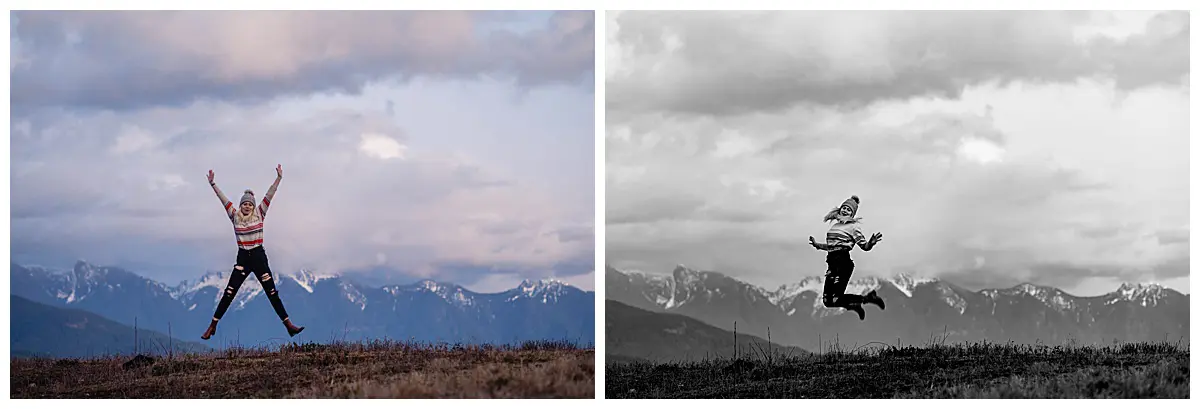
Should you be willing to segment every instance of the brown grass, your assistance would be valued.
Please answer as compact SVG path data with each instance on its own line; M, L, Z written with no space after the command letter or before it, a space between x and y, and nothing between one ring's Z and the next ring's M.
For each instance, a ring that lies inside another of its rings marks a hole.
M594 398L594 351L557 343L529 343L519 346L428 345L388 342L373 342L365 344L293 344L271 349L234 349L212 354L153 358L153 362L139 366L125 365L131 357L107 357L81 360L37 358L11 360L11 398Z
M642 362L610 363L606 365L605 398L823 398L828 399L851 398L889 399L900 398L942 399L953 398L1160 398L1187 399L1190 392L1190 349L1187 343L1133 343L1110 346L1058 346L976 343L919 347L890 347L864 348L848 351L838 348L809 356L785 357L766 355L735 359L724 358L695 362L658 363Z

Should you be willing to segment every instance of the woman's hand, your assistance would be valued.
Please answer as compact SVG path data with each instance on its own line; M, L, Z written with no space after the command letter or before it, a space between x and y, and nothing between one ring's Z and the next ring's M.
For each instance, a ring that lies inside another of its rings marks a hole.
M818 248L819 249L818 245L813 236L811 236L809 237L810 241L810 246L811 244L814 248Z
M211 186L212 185L214 184L214 172L211 169L208 171L207 178L209 182Z
M277 171L277 177L282 179L283 173L281 164L279 164L276 169Z
M871 236L870 240L872 244L873 244L877 243L881 241L883 237L882 233L878 232L876 232Z

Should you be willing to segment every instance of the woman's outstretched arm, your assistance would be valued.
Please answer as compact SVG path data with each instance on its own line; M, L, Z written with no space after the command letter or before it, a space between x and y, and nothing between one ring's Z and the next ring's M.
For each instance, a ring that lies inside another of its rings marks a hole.
M282 166L277 164L277 177L266 193L259 208L260 208L260 216L264 217L273 199L279 184L282 179Z
M211 169L208 173L208 180L210 184L226 211L227 215L231 218L233 217L235 210L233 205L216 185L214 181L214 174Z
M859 247L866 251L871 251L878 242L882 240L882 233L876 232L871 236L869 240L864 240L864 238L860 235Z
M810 236L810 245L819 250L826 251L830 249L829 245L825 243L820 243L816 242L814 237Z

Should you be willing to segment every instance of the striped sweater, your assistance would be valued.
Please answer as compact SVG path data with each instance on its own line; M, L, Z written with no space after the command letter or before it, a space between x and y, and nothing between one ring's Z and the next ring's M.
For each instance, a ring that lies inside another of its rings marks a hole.
M868 244L868 238L861 232L860 223L848 223L836 222L830 229L827 234L826 243L831 247L830 251L839 250L851 250L856 243L861 249Z
M239 206L228 200L214 183L213 187L222 202L228 216L233 225L237 244L239 248L249 250L263 245L264 231L264 221L280 180L278 178L254 210L259 217L240 221L236 217L240 210Z

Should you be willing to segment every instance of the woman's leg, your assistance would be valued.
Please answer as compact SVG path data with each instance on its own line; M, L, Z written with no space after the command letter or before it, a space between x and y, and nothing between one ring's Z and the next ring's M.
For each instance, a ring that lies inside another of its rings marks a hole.
M840 307L841 300L848 283L845 276L840 275L841 269L832 262L830 262L824 281L822 299L824 306L831 308Z
M257 249L255 256L256 264L255 273L259 280L262 287L275 311L287 329L289 335L294 336L300 333L305 328L296 326L291 322L282 302L269 266L269 262L264 251L261 247Z
M245 264L245 257L239 252L237 263L232 271L225 291L218 305L208 328L200 337L205 340L210 339L216 332L217 324L227 310L241 285L243 284L249 273Z
M254 273L260 282L263 290L275 311L281 320L288 320L288 315L280 298L276 287L274 278L270 269L268 261L264 252L260 250L255 253L255 262L253 268Z
M826 274L823 289L823 302L826 307L843 307L847 305L860 304L863 302L863 296L855 294L846 294L844 293L854 269L853 263L848 257L832 256L828 261L829 269Z
M214 322L222 318L236 295L240 287L249 274L248 266L244 265L239 260L239 264L235 266L232 272L227 286L214 314L213 318Z
M853 262L849 259L848 254L839 254L831 253L827 259L829 267L825 280L823 291L823 304L829 308L841 307L853 311L859 315L860 319L866 317L861 305L865 298L861 294L844 294L853 270Z

